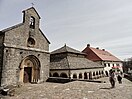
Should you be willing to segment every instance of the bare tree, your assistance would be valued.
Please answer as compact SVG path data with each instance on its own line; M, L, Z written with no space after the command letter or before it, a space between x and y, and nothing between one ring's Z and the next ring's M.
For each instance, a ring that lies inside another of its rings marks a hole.
M123 63L123 69L125 73L132 73L132 56L131 58L125 59Z

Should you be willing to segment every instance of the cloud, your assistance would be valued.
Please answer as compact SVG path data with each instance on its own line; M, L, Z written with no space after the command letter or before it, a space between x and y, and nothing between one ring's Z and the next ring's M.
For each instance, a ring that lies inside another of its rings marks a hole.
M128 57L128 56L132 55L131 49L132 41L131 39L132 35L132 17L131 19L132 13L132 1L130 0L97 0L36 0L38 1L32 0L1 0L0 3L0 14L1 12L0 21L0 28L3 28L21 22L22 17L21 15L21 11L31 6L31 2L35 3L35 7L37 10L41 17L41 28L45 33L46 37L51 41L50 50L54 50L60 46L62 46L66 43L70 46L80 50L81 51L88 43L92 44L90 45L94 47L100 46L98 47L104 48L110 51L119 57L124 58Z

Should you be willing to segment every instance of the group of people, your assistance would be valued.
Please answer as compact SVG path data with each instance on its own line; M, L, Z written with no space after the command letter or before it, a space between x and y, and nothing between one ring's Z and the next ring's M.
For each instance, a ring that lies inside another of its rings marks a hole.
M116 79L116 77L120 85L121 83L122 85L122 77L123 73L120 71L116 73L115 74L115 70L111 69L110 68L109 74L109 78L112 88L116 87L115 86L115 83Z

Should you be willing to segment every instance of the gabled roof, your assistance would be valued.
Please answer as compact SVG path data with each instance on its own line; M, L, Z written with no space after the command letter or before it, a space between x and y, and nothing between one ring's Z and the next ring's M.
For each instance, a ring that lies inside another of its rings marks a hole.
M91 50L100 58L102 59L100 60L104 60L115 61L122 61L107 51L103 50L90 47Z
M91 69L89 68L93 69L98 68L103 68L103 66L97 63L92 61L85 58L75 57L67 56L69 57L67 57L70 69L80 69L78 68L87 69Z
M41 17L40 16L34 7L31 7L27 9L22 11L24 13L26 11L33 9L36 13L38 16L40 20Z
M41 30L39 27L39 30L43 36L47 41L50 45L50 42Z
M22 23L20 23L18 24L5 29L1 30L2 33L3 31L3 33L16 28L24 24Z
M64 46L50 53L52 54L65 53L65 52L77 54L85 55L85 53L83 53L70 47L69 47L65 44Z
M94 53L98 58L99 60L108 61L121 61L121 60L117 58L117 57L113 55L109 52L103 49L103 50L97 48L93 48L93 47L88 46L84 49L87 50L91 49L89 50L91 50L90 53ZM84 51L83 50L83 52L84 52Z
M81 57L75 56L77 57L68 55L62 58L61 57L60 55L57 60L55 59L53 59L50 63L50 69L89 69L100 68L104 68L102 67L104 66L100 65L99 64L85 58L86 57ZM77 54L86 55L86 54L74 49L69 47L65 45L59 49L58 49L50 53L53 54L58 54L67 52L68 53ZM53 57L55 58L57 57L54 57L53 55L52 59Z

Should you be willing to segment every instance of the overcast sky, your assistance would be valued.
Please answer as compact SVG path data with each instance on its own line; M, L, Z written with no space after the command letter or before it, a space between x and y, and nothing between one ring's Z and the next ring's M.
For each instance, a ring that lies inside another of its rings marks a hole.
M41 17L41 23L40 27L44 33L51 43L50 46L50 51L52 51L63 46L64 46L65 42L69 47L71 47L81 51L85 48L87 44L89 44L93 47L98 47L101 49L105 49L107 50L122 60L126 58L132 57L132 0L0 0L0 30L1 30L8 27L22 22L22 10L24 10L30 7L32 2L35 4L34 6L38 12Z

